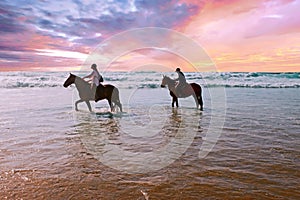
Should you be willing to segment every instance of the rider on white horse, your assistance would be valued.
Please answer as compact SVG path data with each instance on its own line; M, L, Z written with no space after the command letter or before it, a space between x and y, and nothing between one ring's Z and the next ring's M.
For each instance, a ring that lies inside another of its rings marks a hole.
M183 89L187 84L185 76L181 71L180 68L177 68L175 72L177 72L178 76L178 78L174 80L179 82L178 83L176 86L176 90L177 96L180 96L183 90Z
M90 80L91 82L91 89L95 88L99 86L100 82L103 82L103 77L102 77L97 69L97 65L96 64L92 64L91 67L91 69L94 71L90 72L92 73L82 78L84 79L88 78L92 79Z

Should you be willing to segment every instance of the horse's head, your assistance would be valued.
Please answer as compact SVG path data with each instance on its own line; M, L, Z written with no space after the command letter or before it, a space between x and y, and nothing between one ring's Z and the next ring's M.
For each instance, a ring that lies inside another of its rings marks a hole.
M162 88L165 88L167 84L166 79L167 78L164 74L163 77L161 85Z
M71 84L75 83L76 76L70 73L70 74L68 78L64 83L63 86L66 87L70 86Z
M170 78L167 76L163 75L162 84L161 82L161 87L164 88L168 85L173 83L174 81Z

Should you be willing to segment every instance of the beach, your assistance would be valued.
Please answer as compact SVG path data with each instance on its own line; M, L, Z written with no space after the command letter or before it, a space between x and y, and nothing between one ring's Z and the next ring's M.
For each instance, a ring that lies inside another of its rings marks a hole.
M0 199L298 199L300 195L299 191L300 115L300 77L298 73L186 73L187 81L199 83L203 89L204 111L196 110L193 98L179 99L180 108L171 108L171 99L167 88L160 88L163 73L151 72L111 72L103 73L105 82L119 87L121 100L124 107L124 113L111 113L106 101L92 103L93 113L89 113L85 103L80 104L79 111L75 111L74 104L78 97L75 87L67 88L61 86L68 76L66 72L0 72L0 101L1 112L0 117ZM224 96L220 96L223 110L213 104L215 94L220 94L224 91ZM212 128L221 129L220 135L211 135ZM81 77L85 72L77 72ZM208 144L211 149L202 147ZM211 123L215 118L217 123Z

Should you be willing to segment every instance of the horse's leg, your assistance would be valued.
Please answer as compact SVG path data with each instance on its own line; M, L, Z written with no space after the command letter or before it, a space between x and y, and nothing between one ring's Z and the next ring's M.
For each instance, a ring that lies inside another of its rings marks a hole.
M87 105L90 112L92 112L92 109L89 101L87 101L89 100L85 101Z
M200 93L198 96L197 94L198 102L200 105L200 110L203 111L203 102L201 92Z
M175 96L173 96L172 99L172 106L173 108L175 103L176 103L176 107L178 107L178 98Z
M122 110L122 104L120 102L119 94L119 90L116 88L114 88L113 91L111 98L111 100L114 104L114 109L117 105L120 109L120 112L124 112Z
M173 108L175 103L176 103L176 107L178 107L178 98L172 93L171 92L172 100L172 106Z
M115 112L116 110L116 105L112 100L112 112Z
M193 97L195 101L196 105L196 109L198 109L199 105L198 98L196 94L193 94Z
M175 99L175 97L172 97L172 107L174 107Z
M78 111L78 106L77 108L78 103L80 103L84 101L80 99L81 100L79 100L75 102L75 110Z
M197 100L198 104L199 106L200 104L200 110L203 111L203 105L202 94L202 90L200 85L196 85L198 86L197 89L194 89L195 94L197 98L198 99L194 99Z
M118 99L114 101L115 105L117 105L119 108L121 113L122 111L123 113L122 109L122 104L121 104L119 99Z
M120 112L123 112L122 107L122 105L120 101L118 101L117 104L119 106L120 110Z
M113 112L113 107L111 99L107 99L110 107L111 108L111 112Z
M170 90L170 94L172 97L172 107L174 107L174 103L176 103L177 108L178 106L178 99L176 95L171 91Z

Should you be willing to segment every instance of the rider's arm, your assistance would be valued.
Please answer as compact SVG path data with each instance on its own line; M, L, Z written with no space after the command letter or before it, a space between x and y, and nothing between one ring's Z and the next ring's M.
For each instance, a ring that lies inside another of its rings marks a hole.
M84 77L83 78L83 79L87 78L91 78L93 74L93 71L92 73Z

